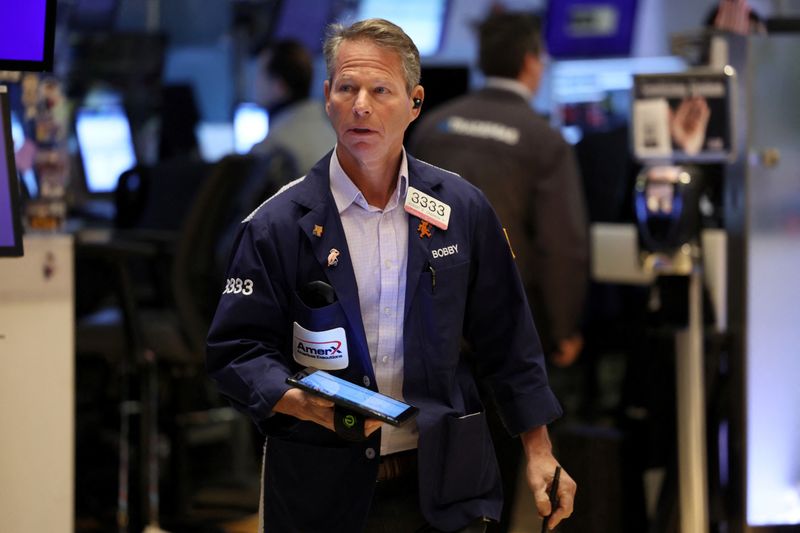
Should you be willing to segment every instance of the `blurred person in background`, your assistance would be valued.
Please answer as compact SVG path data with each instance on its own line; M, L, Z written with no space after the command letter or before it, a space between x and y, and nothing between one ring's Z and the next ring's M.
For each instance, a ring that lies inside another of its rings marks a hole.
M492 15L480 25L480 68L486 76L486 86L478 91L443 104L421 119L409 143L409 151L423 160L457 173L480 188L487 196L507 231L528 294L545 351L556 365L567 366L577 358L582 345L580 325L588 276L588 243L586 214L580 177L571 148L553 128L531 108L530 102L538 89L544 67L538 20L528 14L501 13Z
M335 137L321 101L309 98L313 76L312 54L297 40L283 40L263 46L258 55L258 70L255 85L256 103L265 108L269 114L269 131L265 139L254 146L252 150L254 154L268 154L278 147L292 156L298 172L297 177L303 175L326 153L335 142Z

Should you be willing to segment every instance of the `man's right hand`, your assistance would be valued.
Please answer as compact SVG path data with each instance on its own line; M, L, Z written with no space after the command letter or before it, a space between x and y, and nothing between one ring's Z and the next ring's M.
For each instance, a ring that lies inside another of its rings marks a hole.
M298 388L289 388L276 404L273 411L291 416L302 420L311 421L334 432L334 403L330 401L311 394ZM373 419L366 419L364 424L365 436L369 435L381 427L381 421Z

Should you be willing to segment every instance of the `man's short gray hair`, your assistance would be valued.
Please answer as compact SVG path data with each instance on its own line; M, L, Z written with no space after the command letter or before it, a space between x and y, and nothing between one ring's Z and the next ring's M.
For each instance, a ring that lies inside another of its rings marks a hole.
M373 18L356 22L349 26L338 23L329 26L323 48L325 57L328 79L332 81L335 67L335 61L339 48L343 42L363 40L372 42L378 46L395 52L399 55L403 66L407 92L410 95L415 86L419 84L421 73L419 50L409 36L398 26L384 19Z

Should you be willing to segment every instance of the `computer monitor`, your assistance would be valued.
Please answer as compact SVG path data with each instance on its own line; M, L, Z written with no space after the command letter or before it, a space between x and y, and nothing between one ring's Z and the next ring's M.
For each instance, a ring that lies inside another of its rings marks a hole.
M15 154L21 150L25 142L26 138L23 125L16 113L12 109L11 114L11 133L13 141L13 146ZM38 196L38 183L33 169L22 170L18 168L21 180L26 190L28 197L34 197Z
M58 0L0 0L0 70L16 71L52 71L55 28L56 4Z
M421 69L421 78L420 83L425 87L425 98L423 106L423 114L429 112L440 105L469 92L471 79L469 66L427 66L423 65ZM420 121L413 121L408 127L405 134L405 139L409 139Z
M69 26L72 31L107 31L112 28L114 28L116 17L120 7L120 0L72 0L68 15Z
M10 107L8 95L5 87L0 86L0 257L18 257L23 255L22 232L19 207L19 189L11 130Z
M686 64L681 58L674 56L658 57L586 59L582 60L563 60L553 62L548 74L551 121L553 125L560 128L565 138L574 145L587 133L609 131L629 122L634 74L678 72L686 70Z
M313 54L321 53L326 26L331 22L334 12L334 0L285 0L277 3L278 9L275 15L275 19L271 33L271 37L273 41L292 38L299 41Z
M545 38L548 52L550 56L557 59L624 56L630 55L637 0L560 0L556 2L549 2L545 24Z
M217 162L224 157L235 152L234 139L234 130L232 121L224 122L200 122L197 126L195 130L201 157L204 161L211 163Z
M390 21L401 27L415 43L421 56L429 56L438 52L441 44L445 26L448 4L447 0L405 0L401 2L387 2L383 0L360 0L355 20L361 20L369 18L382 18Z
M11 131L14 150L15 152L19 151L22 147L24 143L25 139L25 135L24 130L22 123L17 115L14 111L10 111L10 117Z
M123 107L115 102L93 107L82 107L77 110L75 128L85 181L86 191L89 195L102 195L111 193L116 189L119 176L125 171L135 166L137 162L129 121Z
M269 128L269 121L268 112L262 107L254 103L248 102L242 102L237 105L234 111L233 123L234 127L234 141L235 151L240 154L248 153L253 146L263 140L267 135Z

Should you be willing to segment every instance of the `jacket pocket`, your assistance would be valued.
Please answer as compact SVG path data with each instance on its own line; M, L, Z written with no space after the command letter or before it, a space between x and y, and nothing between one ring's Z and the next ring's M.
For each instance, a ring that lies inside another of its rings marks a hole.
M347 330L347 323L345 315L340 303L336 301L323 307L309 308L295 292L294 299L294 318L292 326L292 340L290 355L294 362L304 367L312 367L328 371L343 370L349 366L350 358Z
M445 505L460 501L473 499L488 493L497 482L497 465L484 412L478 412L460 417L446 417L444 422L446 427L441 483L440 504Z
M316 331L321 330L332 329L338 327L344 327L346 323L346 317L339 301L337 300L332 303L322 307L312 308L307 306L302 300L296 291L293 293L294 313L294 320L301 324L305 328Z
M428 269L421 274L417 294L419 298L415 309L420 331L422 335L421 342L430 349L430 353L435 355L431 361L432 365L441 369L451 369L458 363L458 341L461 337L464 324L464 315L470 268L470 262L466 261L446 268Z

